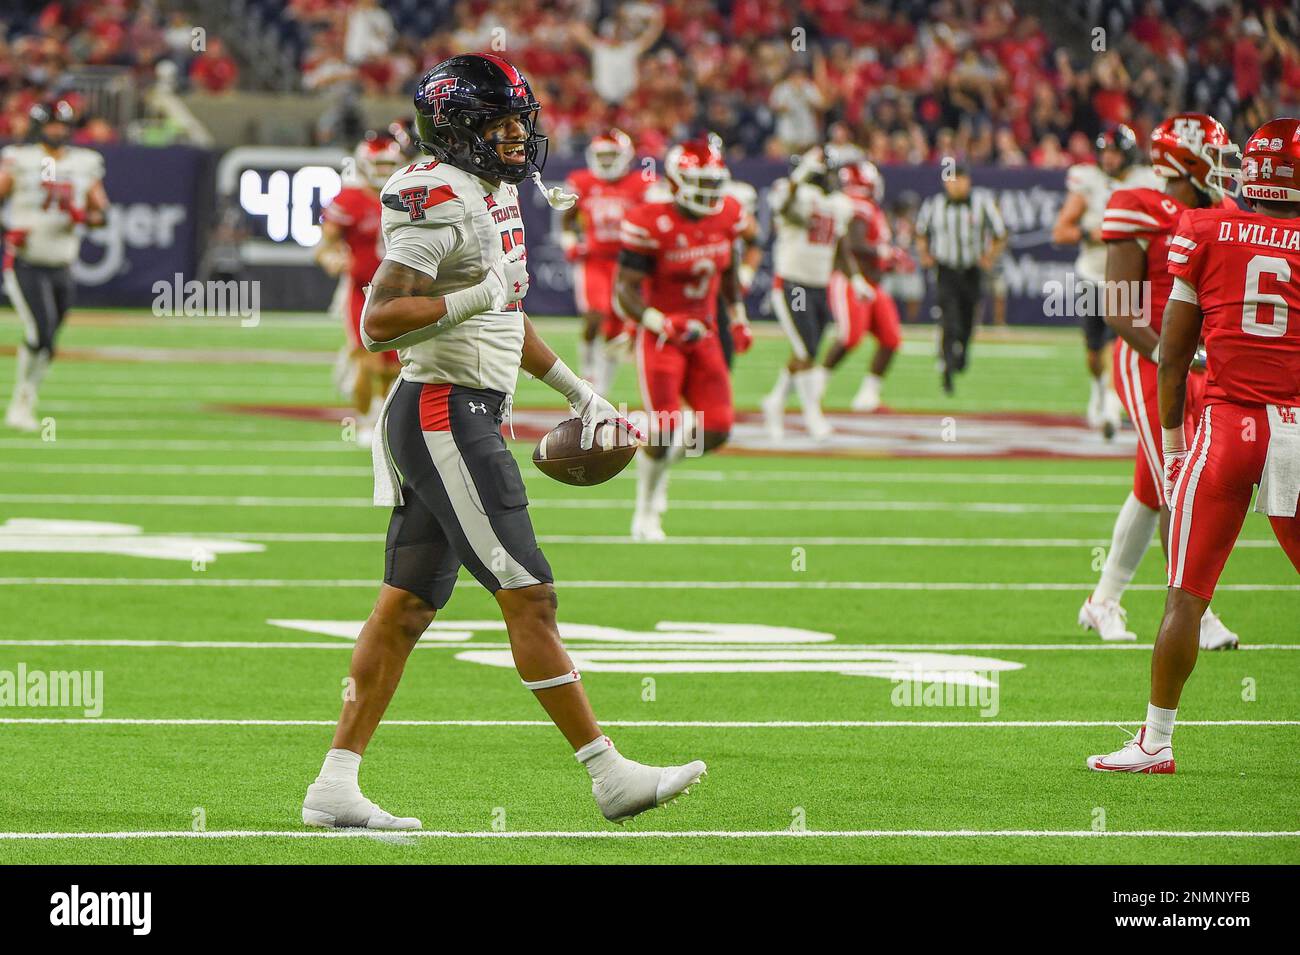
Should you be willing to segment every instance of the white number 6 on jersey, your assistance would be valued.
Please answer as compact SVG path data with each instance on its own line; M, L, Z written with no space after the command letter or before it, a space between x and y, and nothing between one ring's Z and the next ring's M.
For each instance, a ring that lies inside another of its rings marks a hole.
M1261 275L1268 274L1283 282L1291 281L1291 267L1287 260L1278 256L1255 255L1248 264L1243 302L1242 329L1246 333L1262 337L1282 337L1286 334L1288 318L1288 306L1282 295L1275 293L1261 293L1259 289ZM1257 309L1260 304L1270 304L1273 310L1272 321L1268 325L1257 321Z

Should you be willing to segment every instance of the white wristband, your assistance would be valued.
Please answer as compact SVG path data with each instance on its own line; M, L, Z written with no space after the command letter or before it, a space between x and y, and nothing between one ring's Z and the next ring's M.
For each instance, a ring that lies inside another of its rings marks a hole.
M561 359L557 358L555 362L547 372L542 376L541 381L561 394L573 405L579 405L587 396L585 392L590 391L590 386L573 372Z
M1163 428L1163 450L1167 453L1181 452L1186 450L1185 436L1183 427L1179 427L1175 429Z
M661 311L653 307L649 307L644 310L640 316L639 323L650 332L657 335L663 333L665 322L665 316Z
M1149 356L1149 360L1153 363L1158 364L1159 362L1160 344L1159 340Z
M746 307L744 301L736 301L730 305L730 320L732 324L747 324L748 320Z
M443 297L447 316L450 325L458 324L473 316L493 309L496 302L499 285L490 275L488 279L472 287L447 294Z

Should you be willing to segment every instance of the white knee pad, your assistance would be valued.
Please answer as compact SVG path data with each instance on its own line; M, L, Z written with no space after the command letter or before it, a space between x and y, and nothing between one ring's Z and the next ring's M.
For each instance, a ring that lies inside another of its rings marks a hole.
M556 677L535 681L520 680L526 688L533 691L540 690L577 682L581 680L580 672L575 668L566 673Z

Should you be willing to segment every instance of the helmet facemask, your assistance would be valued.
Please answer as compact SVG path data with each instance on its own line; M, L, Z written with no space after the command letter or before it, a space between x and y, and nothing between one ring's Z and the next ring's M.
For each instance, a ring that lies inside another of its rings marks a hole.
M715 167L678 169L670 178L673 186L674 199L679 206L697 215L712 215L720 210L725 199L725 190L730 178L728 169Z

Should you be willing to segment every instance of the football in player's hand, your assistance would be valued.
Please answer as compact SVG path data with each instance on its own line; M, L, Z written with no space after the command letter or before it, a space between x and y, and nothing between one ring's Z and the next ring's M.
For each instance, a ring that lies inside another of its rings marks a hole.
M580 448L582 421L578 418L570 418L562 422L541 438L533 454L533 461L537 468L552 479L575 486L587 486L600 484L614 477L623 470L635 454L638 443L624 422L611 420L597 424L592 447L585 451Z

